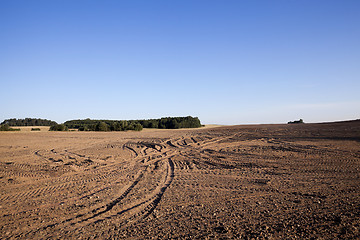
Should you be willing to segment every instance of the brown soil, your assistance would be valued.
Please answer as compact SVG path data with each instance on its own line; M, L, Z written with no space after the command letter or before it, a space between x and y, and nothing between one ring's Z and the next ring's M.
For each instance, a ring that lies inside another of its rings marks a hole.
M307 239L349 239L360 238L360 121L323 124L237 126L189 130L150 130L139 132L112 132L106 133L84 132L5 132L0 134L0 239L117 239L125 238L138 239L199 238L292 239L296 238Z

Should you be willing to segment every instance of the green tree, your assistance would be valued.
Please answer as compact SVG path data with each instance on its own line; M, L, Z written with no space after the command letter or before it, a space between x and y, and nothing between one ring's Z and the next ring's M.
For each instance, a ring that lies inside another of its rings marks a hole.
M52 126L51 126L49 130L50 131L68 131L68 127L63 124L57 124Z
M144 128L143 127L140 123L136 123L134 126L134 130L136 131L140 131Z
M95 128L95 131L109 131L109 127L108 126L105 122L102 121L98 123Z

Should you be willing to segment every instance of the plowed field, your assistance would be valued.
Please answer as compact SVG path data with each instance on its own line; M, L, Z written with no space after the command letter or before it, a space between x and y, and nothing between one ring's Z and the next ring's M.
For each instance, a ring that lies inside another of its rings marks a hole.
M0 132L0 239L120 239L125 238L138 239L199 238L292 239L296 238L349 239L360 238L360 121L323 124L238 126L185 130L147 130L137 132Z

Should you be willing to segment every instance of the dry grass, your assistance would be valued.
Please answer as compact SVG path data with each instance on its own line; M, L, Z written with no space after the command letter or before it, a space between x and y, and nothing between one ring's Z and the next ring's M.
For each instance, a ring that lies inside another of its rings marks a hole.
M22 132L39 132L39 131L31 131L31 129L35 128L39 128L40 130L41 133L42 132L49 131L50 127L48 126L25 126L19 127L15 126L11 128L21 129L19 130Z

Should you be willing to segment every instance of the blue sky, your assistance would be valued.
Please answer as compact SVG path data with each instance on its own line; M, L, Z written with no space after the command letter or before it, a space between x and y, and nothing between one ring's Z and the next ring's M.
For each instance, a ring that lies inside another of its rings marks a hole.
M14 1L0 1L0 100L2 104L0 119L33 117L50 119L60 122L72 119L143 119L167 116L198 116L204 124L282 123L301 118L306 122L319 122L360 118L360 1L336 1L326 0L293 1L289 0L269 1L265 0L239 1L186 0L160 1L143 0L121 1L58 0L48 1Z

